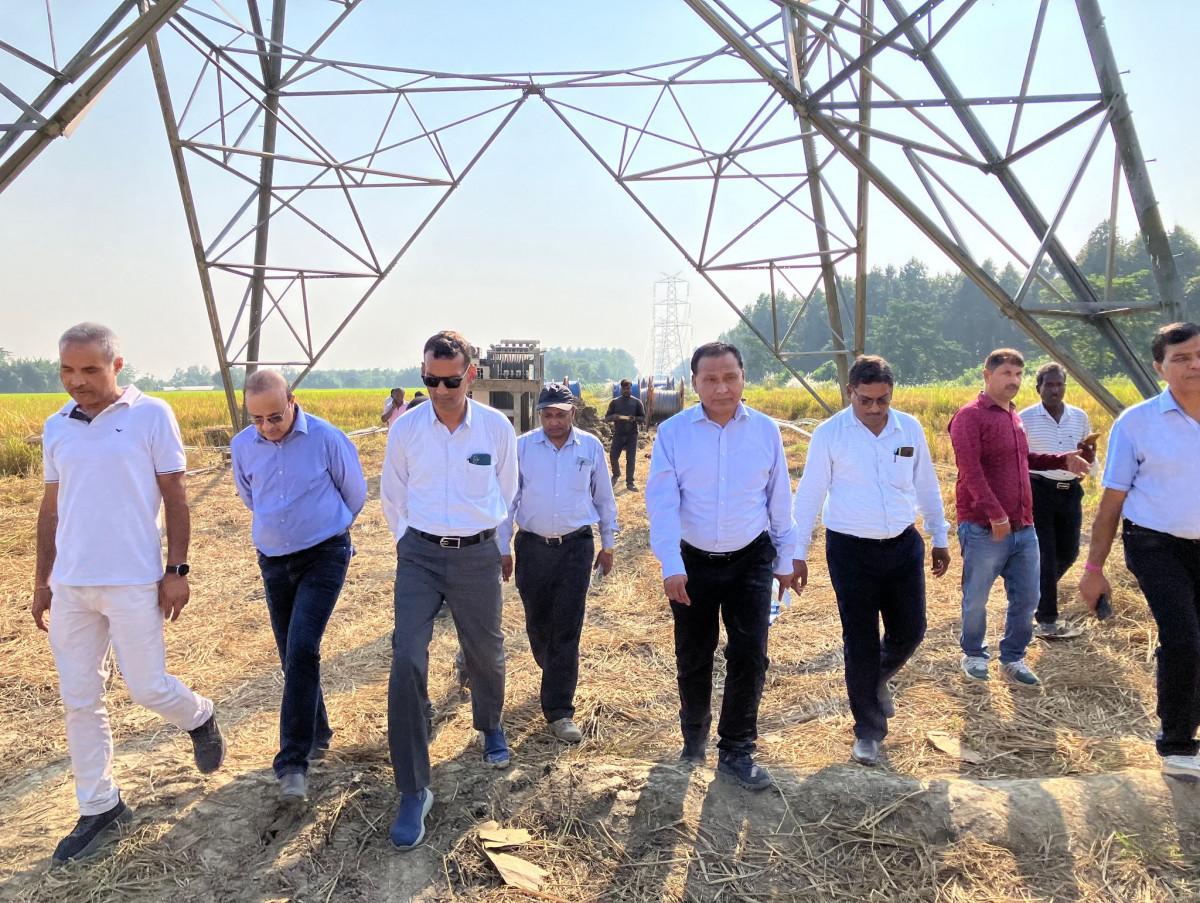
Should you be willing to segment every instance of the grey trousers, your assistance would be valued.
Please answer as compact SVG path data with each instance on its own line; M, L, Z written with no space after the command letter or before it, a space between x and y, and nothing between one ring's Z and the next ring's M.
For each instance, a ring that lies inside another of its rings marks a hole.
M395 627L392 638L392 661L388 693L388 730L390 751L396 786L401 792L414 792L429 786L430 773L428 724L428 659L434 619L444 602L449 606L471 682L471 697L474 728L483 731L499 728L505 689L505 665L501 619L501 555L494 539L458 549L443 548L408 531L397 541L397 567L394 594Z

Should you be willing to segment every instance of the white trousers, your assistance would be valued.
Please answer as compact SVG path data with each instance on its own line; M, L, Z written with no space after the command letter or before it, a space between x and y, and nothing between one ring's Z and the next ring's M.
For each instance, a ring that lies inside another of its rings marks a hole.
M112 777L113 744L105 698L105 685L109 672L109 648L115 649L117 663L133 701L152 710L184 731L203 725L213 713L213 702L196 694L166 672L163 616L158 605L157 584L126 586L69 586L53 583L49 636L58 671L69 747L81 815L95 815L111 809L119 800L119 790Z

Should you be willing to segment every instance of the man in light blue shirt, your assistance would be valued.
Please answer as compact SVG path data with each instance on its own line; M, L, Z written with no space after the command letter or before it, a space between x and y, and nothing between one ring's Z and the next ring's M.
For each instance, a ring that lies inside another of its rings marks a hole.
M324 757L332 738L320 682L320 644L342 588L353 551L348 531L366 501L367 489L356 447L341 430L299 408L284 377L276 371L258 370L246 379L243 402L253 424L235 436L231 443L233 474L239 495L253 513L252 537L263 579L268 610L284 673L280 721L280 748L272 766L280 782L280 799L293 804L303 801L307 792L306 776L310 761Z
M799 597L808 581L806 556L819 512L826 526L826 559L842 625L846 682L854 726L853 759L864 765L875 766L894 708L888 683L918 648L927 629L923 539L914 525L919 513L932 535L931 573L941 578L949 566L948 531L941 494L924 431L915 417L890 409L895 377L886 359L861 355L848 371L850 406L819 425L814 431L794 505L797 534L793 587ZM885 630L881 641L879 628L881 618Z
M428 651L434 619L443 604L450 607L470 681L474 728L482 733L484 765L500 768L509 765L510 755L501 721L505 687L501 585L501 553L496 540L496 529L505 521L517 484L516 435L503 413L467 398L476 373L470 344L458 332L446 331L433 335L423 346L422 380L431 400L398 419L389 431L380 489L383 512L397 542L393 655L388 694L388 735L395 781L400 794L399 810L389 832L394 847L407 852L425 839L424 823L433 803L429 749Z
M579 743L583 734L573 720L574 698L579 673L579 646L592 567L600 568L606 576L611 570L617 526L615 500L600 439L573 426L575 406L569 388L553 383L541 391L537 406L542 427L517 438L518 487L506 520L498 531L504 581L513 574L513 558L509 553L515 525L521 528L516 535L516 583L525 611L527 633L535 660L542 670L539 701L553 736L567 743ZM602 550L594 556L593 524L599 522Z
M782 589L791 584L795 535L789 474L779 429L771 419L741 403L745 380L741 354L733 345L715 342L698 347L691 360L692 382L701 403L668 419L658 428L646 489L651 548L662 565L664 588L674 620L684 762L704 763L710 729L713 661L722 616L727 630L727 672L719 725L719 771L751 789L760 790L771 784L770 774L754 762L758 712L768 663L767 640L773 572Z
M1156 397L1126 409L1114 423L1108 442L1102 494L1093 525L1089 554L1080 584L1081 595L1095 611L1101 597L1112 592L1103 570L1122 516L1125 562L1137 580L1158 627L1157 674L1158 713L1161 725L1156 744L1165 775L1188 780L1200 780L1200 746L1195 733L1200 723L1200 507L1196 502L1200 473L1200 328L1196 323L1176 323L1160 328L1152 342L1153 367L1167 381L1167 389Z

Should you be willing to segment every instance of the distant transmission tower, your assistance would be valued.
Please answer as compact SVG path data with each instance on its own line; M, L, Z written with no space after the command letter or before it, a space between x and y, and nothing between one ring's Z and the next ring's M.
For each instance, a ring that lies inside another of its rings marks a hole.
M653 291L652 325L642 376L670 377L689 358L691 350L691 335L689 283L675 275L670 275L655 283Z

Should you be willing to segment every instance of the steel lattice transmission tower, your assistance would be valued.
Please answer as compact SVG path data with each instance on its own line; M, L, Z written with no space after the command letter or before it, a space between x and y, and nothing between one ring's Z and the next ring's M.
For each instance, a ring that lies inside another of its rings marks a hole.
M144 49L149 57L231 417L239 418L231 370L289 363L311 371L527 102L543 103L707 284L802 384L804 361L833 357L843 384L849 360L870 348L866 301L868 250L889 236L872 228L871 211L891 213L884 229L913 228L965 275L1002 316L1009 318L1112 412L1121 405L1073 351L1072 336L1095 333L1145 396L1158 392L1156 373L1121 328L1129 314L1177 319L1183 294L1098 0L1004 0L675 0L678 16L701 18L716 40L681 59L586 71L465 73L407 68L404 60L359 60L354 42L338 38L347 16L367 16L385 0L335 0L317 5L258 0L219 4L197 0L132 0L87 5L50 0L25 16L51 14L50 40L37 49L0 42L0 192L87 111L121 67ZM1099 195L1093 176L1109 158L1110 223L1122 198L1133 205L1159 296L1135 308L1114 302L1112 268L1100 286L1090 282L1065 248L1058 230L1079 197ZM797 325L806 314L827 327L816 347L796 348ZM987 260L1012 260L1022 276L1016 291L1000 286ZM741 311L757 295L769 296L773 322L764 330ZM779 294L797 297L800 309L790 320L774 307ZM79 48L62 63L56 46Z
M652 306L652 323L642 375L649 377L674 377L679 366L690 359L691 341L691 306L689 298L689 283L675 275L666 276L654 284Z

